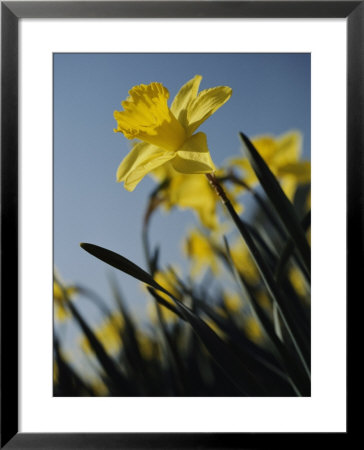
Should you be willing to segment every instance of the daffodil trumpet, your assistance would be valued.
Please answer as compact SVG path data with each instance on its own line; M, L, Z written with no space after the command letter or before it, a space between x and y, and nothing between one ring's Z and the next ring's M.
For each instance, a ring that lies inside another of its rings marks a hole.
M228 100L232 93L231 87L220 86L204 90L198 93L199 86L202 79L201 75L196 75L179 90L170 107L168 106L169 90L160 83L154 82L147 85L134 86L129 92L129 97L122 103L123 111L114 111L114 117L117 122L117 128L113 131L122 133L127 139L138 139L139 141L124 159L117 170L117 181L124 182L124 187L131 192L145 175L169 162L176 171L185 174L201 174L214 172L215 168L207 144L207 138L204 132L196 132L197 128Z

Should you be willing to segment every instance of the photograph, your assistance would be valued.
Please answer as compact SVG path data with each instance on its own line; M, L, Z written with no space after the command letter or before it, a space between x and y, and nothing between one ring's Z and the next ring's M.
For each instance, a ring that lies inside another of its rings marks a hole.
M311 397L311 53L60 53L54 52L53 65L53 397Z

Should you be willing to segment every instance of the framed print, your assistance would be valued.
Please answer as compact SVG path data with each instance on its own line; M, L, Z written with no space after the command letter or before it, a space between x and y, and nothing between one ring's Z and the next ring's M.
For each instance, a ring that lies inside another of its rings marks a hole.
M265 446L272 439L281 442L335 434L336 440L348 438L347 329L348 301L356 290L361 261L362 206L361 153L363 146L363 2L178 2L25 2L9 1L1 3L2 63L2 129L1 420L1 445L7 448L234 448Z

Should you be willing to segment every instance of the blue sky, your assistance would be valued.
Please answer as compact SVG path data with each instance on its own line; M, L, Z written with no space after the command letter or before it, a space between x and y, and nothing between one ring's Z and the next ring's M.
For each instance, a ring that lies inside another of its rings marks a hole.
M78 246L80 242L90 242L120 253L145 268L141 239L141 224L148 195L155 185L151 177L146 177L131 194L115 178L117 167L130 148L130 142L119 133L112 132L116 124L113 115L114 110L122 110L120 102L126 98L131 87L156 81L163 83L169 89L171 100L182 85L197 74L203 75L201 89L222 85L230 86L233 91L231 99L200 127L207 134L210 153L217 166L227 158L241 153L238 132L242 131L250 137L266 133L278 135L292 129L299 129L304 135L303 158L310 159L310 54L205 54L54 54L54 262L64 281L88 286L108 301L110 292L107 273L114 272L132 311L143 310L145 294L135 280L110 268L88 254ZM176 210L168 215L159 212L153 217L151 225L151 239L153 244L162 243L162 264L173 263L181 259L180 241L187 226L199 223L193 212ZM79 300L80 309L92 316L91 308L83 298Z

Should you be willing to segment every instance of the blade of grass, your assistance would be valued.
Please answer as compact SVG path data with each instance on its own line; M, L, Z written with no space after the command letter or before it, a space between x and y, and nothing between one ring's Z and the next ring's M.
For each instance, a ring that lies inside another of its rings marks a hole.
M309 273L311 264L311 251L294 208L284 193L275 177L259 153L246 135L240 132L240 136L245 146L247 156L263 188L286 228L287 231L293 240Z
M281 298L285 305L284 310L287 320L291 325L292 329L296 330L297 335L299 335L302 346L305 350L307 356L307 352L309 345L305 343L309 341L306 331L308 330L307 326L306 315L299 300L293 295L292 297L292 291L287 291L287 284L280 285L275 275L274 277L277 281L277 285L282 286L282 291ZM267 261L272 271L279 266L279 262L278 258L269 247L265 241L254 227L242 220L242 222L245 226L252 236L259 248L259 250L263 252L263 256ZM275 321L275 325L278 335L282 336L281 328L280 324L278 306L276 302L273 302L273 317ZM295 248L293 244L293 249Z
M111 290L117 306L123 318L124 326L120 333L123 344L123 351L129 365L133 371L132 376L139 379L138 386L141 386L141 390L145 390L145 380L144 376L147 368L139 347L136 333L137 333L135 325L127 309L119 287L115 281L114 274L110 274L109 279Z
M227 318L224 318L205 302L195 297L194 299L197 305L209 318L213 320L220 329L224 332L231 342L236 342L239 346L240 350L244 350L244 359L248 358L256 363L263 365L266 369L278 376L285 381L288 382L288 378L286 374L274 364L268 360L266 352L262 349L258 347L246 338L246 337L238 328L230 315L229 311L225 309ZM254 352L248 347L254 346Z
M159 304L165 307L171 311L184 321L185 321L185 319L174 305L167 301L159 295L158 295L156 291L150 290L150 294L157 300Z
M196 315L188 308L176 299L170 294L171 298L175 301L176 306L184 317L186 321L190 323L194 331L204 344L214 360L220 367L240 391L245 395L263 395L265 391L263 387L258 385L253 375L250 371L235 355L230 349L203 320ZM147 288L150 292L153 289Z
M57 339L54 339L54 343L55 359L58 369L58 383L55 384L54 389L54 396L73 396L93 396L94 394L92 390L76 372L75 369L68 364L62 356L60 345Z
M150 220L152 215L158 207L164 199L158 195L169 185L170 181L168 178L161 183L151 192L147 206L144 215L142 231L142 240L143 248L147 266L152 275L157 269L157 262L159 254L158 247L152 256L151 252L149 240L149 226Z
M184 395L184 386L183 379L185 370L182 361L172 340L164 320L160 304L159 304L156 292L154 291L155 297L152 291L147 287L148 291L154 297L156 310L157 310L157 316L162 336L164 342L166 357L169 366L174 374L174 378L172 380L173 387L175 391L179 395Z
M108 355L100 341L97 338L82 316L72 302L68 302L68 307L72 314L84 333L100 364L114 385L114 390L120 394L121 391L125 395L135 395L135 390L131 386L127 379L126 379L110 356Z
M308 363L304 356L303 345L293 326L287 318L289 318L289 312L286 307L287 303L283 298L282 294L277 284L269 267L259 251L249 231L238 215L227 197L225 192L217 180L214 174L206 174L207 178L228 211L231 217L244 240L255 263L259 271L269 293L271 297L277 304L284 324L289 334L298 356L309 379L310 379L310 371Z
M87 287L78 285L74 285L78 293L85 296L86 298L96 305L105 316L109 316L111 315L111 311L110 310L106 305L102 298L97 294L93 291Z
M91 244L82 243L80 246L94 256L120 270L149 285L149 286L166 294L172 299L178 311L191 326L202 341L215 361L240 391L245 395L263 395L266 393L264 387L259 385L250 371L235 355L223 341L196 315L173 295L160 285L147 273L142 269L124 257L104 248Z
M160 286L153 278L153 277L144 270L126 258L112 251L96 245L88 243L81 243L80 245L83 249L89 253L102 261L123 272L159 290L168 294L165 289Z
M295 247L293 240L289 239L286 244L281 254L277 268L276 267L275 277L278 283L280 283L282 279L285 269L290 258L293 254ZM307 231L311 223L311 211L309 211L302 220L301 224L304 231ZM302 271L305 277L309 279L309 277L306 271Z
M251 293L242 276L240 275L235 266L232 259L228 242L224 235L224 240L226 248L227 257L230 262L234 276L245 297L249 303L254 316L272 344L283 365L287 371L290 380L296 392L300 395L304 395L304 392L307 392L307 388L305 388L305 383L299 369L298 369L292 364L292 360L286 350L277 336L274 328L271 324L264 311ZM275 302L274 297L272 302Z

